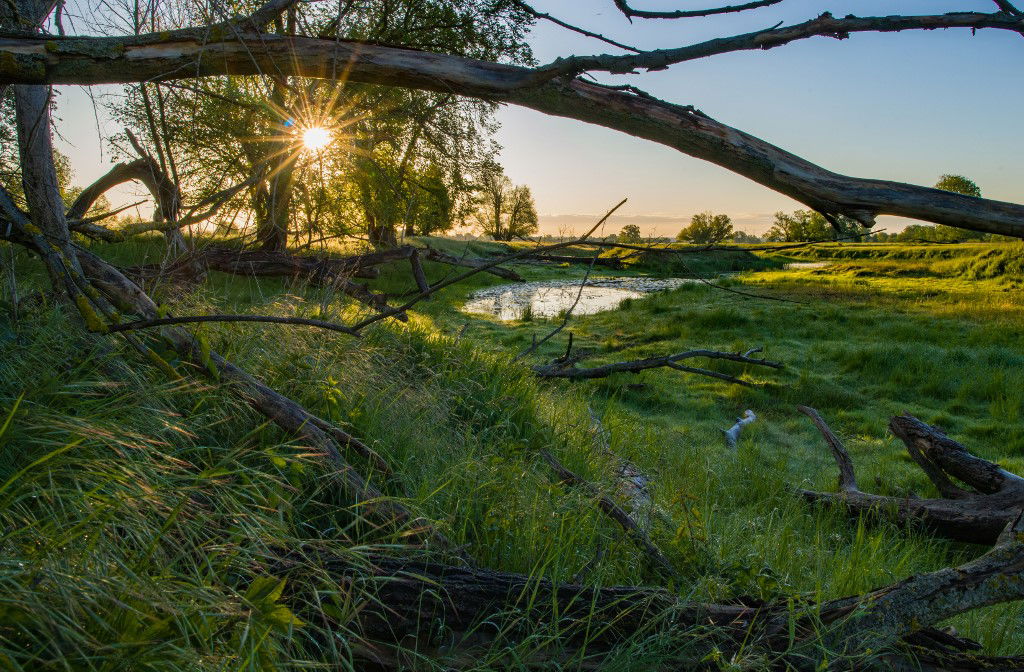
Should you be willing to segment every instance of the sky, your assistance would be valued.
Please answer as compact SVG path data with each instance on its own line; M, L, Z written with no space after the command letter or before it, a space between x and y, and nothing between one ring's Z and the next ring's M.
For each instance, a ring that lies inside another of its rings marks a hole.
M766 51L727 54L673 66L667 71L629 76L594 75L601 82L634 84L667 101L694 105L709 115L835 171L852 175L931 185L944 173L962 174L976 181L985 197L1024 203L1024 37L1004 31L944 30L853 34L849 40L813 38ZM531 186L544 233L580 232L622 198L630 199L605 229L609 233L628 223L639 224L644 235L674 235L694 213L707 210L730 215L736 228L758 234L769 228L773 212L803 207L793 200L714 165L621 133L508 105L499 110L501 161L514 182ZM821 13L870 15L937 13L956 10L993 11L991 0L840 0L785 0L780 6L704 19L626 21L609 0L534 0L535 8L621 41L646 48L671 47L813 18ZM106 171L111 161L107 139L118 130L80 87L61 87L58 149L70 155L77 182L85 185ZM570 54L620 53L612 47L540 21L529 38L539 63ZM632 0L637 9L672 9L696 7L682 0ZM901 229L909 220L881 216L878 223L889 230ZM125 203L133 194L122 190L113 200ZM97 88L94 96L117 90Z

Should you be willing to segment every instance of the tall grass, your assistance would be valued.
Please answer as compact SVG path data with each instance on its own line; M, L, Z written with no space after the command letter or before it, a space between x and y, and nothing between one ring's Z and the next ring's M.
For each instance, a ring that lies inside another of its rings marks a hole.
M1021 309L1012 292L980 305L963 299L961 277L924 287L912 276L857 275L854 267L745 275L741 282L806 303L756 302L695 285L623 304L622 309L572 320L578 347L596 349L595 362L660 354L699 345L734 350L760 345L789 368L768 374L723 361L709 366L767 384L751 390L664 370L584 384L540 383L509 356L553 325L548 319L501 324L452 312L467 290L496 281L485 276L421 305L407 325L380 325L358 340L305 329L239 324L201 326L213 348L369 443L395 468L396 478L377 485L435 524L485 567L602 585L656 581L645 561L583 493L558 484L536 452L551 449L570 469L605 487L613 480L614 460L596 447L589 413L594 410L609 433L611 452L634 461L653 478L653 495L677 528L656 538L684 574L680 595L694 599L805 600L844 596L963 560L982 551L868 518L853 521L840 511L808 506L791 494L792 487L834 488L835 468L818 435L792 408L797 402L816 406L846 440L864 487L888 495L931 494L931 486L884 429L888 416L906 410L940 424L974 451L1011 469L1024 470L1022 441L1024 334L1007 328ZM347 588L329 575L322 558L339 555L358 565L374 552L398 552L404 545L392 530L372 528L330 488L323 464L213 382L167 383L111 338L87 338L44 302L4 324L10 334L0 359L0 667L18 670L182 670L359 669L352 652L361 645L354 618L374 599L372 579ZM275 281L252 281L216 274L189 295L166 293L176 310L310 314L345 320L359 309L325 290ZM467 669L522 668L548 658L557 618L517 626L516 636L488 644L458 665ZM623 645L604 669L643 670L687 652L699 638L656 628ZM956 619L956 626L997 653L1021 650L1021 605L1004 605ZM747 407L759 413L735 452L726 450L719 431ZM407 652L416 670L457 664L423 645L422 653ZM386 292L408 288L408 271L391 267L375 285ZM771 661L743 656L718 662L723 669L759 669ZM114 250L126 262L151 252L143 243ZM540 355L562 354L564 342L557 338ZM1005 277L971 289L993 293ZM460 341L452 337L468 321L471 326ZM551 270L523 267L538 278ZM432 278L448 271L430 264Z

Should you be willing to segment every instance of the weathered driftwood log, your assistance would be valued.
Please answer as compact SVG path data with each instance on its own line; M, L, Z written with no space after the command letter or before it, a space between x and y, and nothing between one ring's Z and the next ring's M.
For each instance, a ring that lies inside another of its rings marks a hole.
M1022 528L1019 522L1004 542L984 555L961 566L915 576L861 595L818 603L783 602L756 606L691 603L664 589L622 586L600 588L556 583L537 577L388 557L371 557L368 563L354 564L351 559L328 560L327 568L340 583L368 590L357 616L343 626L356 634L358 654L388 669L404 666L400 645L415 642L416 653L454 662L487 650L497 642L514 643L520 635L548 624L557 635L546 641L537 663L551 665L585 653L586 667L598 670L618 644L634 641L638 633L692 639L678 659L666 662L664 669L715 669L704 656L717 649L725 660L741 650L751 661L759 654L777 663L779 669L815 670L827 660L836 669L879 667L930 670L1021 670L1024 658L992 658L977 654L978 644L932 627L955 615L993 604L1024 598L1024 544L1017 538ZM275 573L288 571L287 561Z
M741 434L745 426L757 420L757 416L752 410L748 409L743 416L739 417L731 428L723 431L724 436L727 448L736 449Z
M666 367L681 371L718 379L731 383L752 387L752 383L733 376L708 369L686 366L678 363L684 360L694 358L722 359L751 365L782 369L785 365L769 360L750 357L760 349L751 350L744 353L731 353L702 349L682 352L675 354L614 363L590 368L577 368L578 357L561 357L546 365L536 365L532 369L536 375L547 378L590 379L604 378L617 373L637 373L646 369Z
M889 517L903 524L918 523L943 536L954 540L985 544L995 543L1002 530L1024 510L1024 479L972 454L963 446L945 435L942 431L909 415L895 416L889 423L890 430L905 443L909 455L922 469L941 494L941 498L921 499L877 495L863 492L858 488L851 459L843 444L814 410L806 407L798 408L809 416L825 437L839 468L839 492L833 493L801 490L800 494L812 501L835 502L855 512L870 512ZM957 479L969 489L956 485L952 479Z

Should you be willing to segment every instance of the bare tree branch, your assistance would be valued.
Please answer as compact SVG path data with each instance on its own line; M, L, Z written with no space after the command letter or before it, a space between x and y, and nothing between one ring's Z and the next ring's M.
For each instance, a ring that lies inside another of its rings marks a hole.
M540 12L528 4L520 0L515 0L516 5L535 18L546 20L559 26L582 35L599 40L608 44L627 51L631 51L640 54L643 50L610 39L602 35L565 22L549 14ZM772 2L779 2L782 0L769 0Z
M842 443L815 409L805 406L797 406L798 410L809 417L824 437L831 450L840 472L839 481L839 488L845 492L859 492L856 481L852 460Z
M733 361L753 365L780 369L784 368L784 364L764 359L756 359L740 353L730 353L703 349L682 352L676 354L609 364L591 368L576 368L574 358L560 359L550 364L534 366L532 369L537 376L548 378L586 379L604 378L617 373L637 373L646 369L665 367L714 378L749 387L754 385L747 381L715 371L682 365L677 362L698 357Z
M568 469L546 449L540 449L540 454L562 481L569 485L580 489L597 500L598 507L610 518L620 525L634 544L669 578L679 578L679 573L665 555L654 545L649 536L632 517L607 495L599 491L597 487Z
M919 524L945 537L959 541L987 544L995 543L1006 526L1016 520L1024 503L1024 479L970 453L961 445L938 430L908 415L893 417L889 424L890 430L903 441L910 455L940 491L943 497L934 499L907 498L866 493L857 488L851 459L839 440L812 408L798 407L801 411L811 417L828 442L840 471L840 492L834 493L800 490L800 494L810 501L833 502L854 513L869 512L890 518L902 524ZM952 477L975 489L970 492L952 484Z
M810 37L823 36L841 40L856 32L896 32L908 30L931 30L945 28L995 28L1024 34L1024 18L1002 12L996 13L963 12L938 15L867 17L848 16L837 19L828 11L815 18L792 26L776 27L735 36L714 39L682 47L654 50L628 55L601 55L564 57L537 69L537 73L547 73L548 77L572 76L589 71L601 71L619 74L630 73L638 69L661 70L675 64L730 52L753 50L766 50Z
M616 6L630 21L634 18L653 19L674 19L704 17L714 15L740 12L779 4L783 0L759 0L741 5L725 6L701 10L676 10L662 11L636 10L629 6L625 0L613 0Z

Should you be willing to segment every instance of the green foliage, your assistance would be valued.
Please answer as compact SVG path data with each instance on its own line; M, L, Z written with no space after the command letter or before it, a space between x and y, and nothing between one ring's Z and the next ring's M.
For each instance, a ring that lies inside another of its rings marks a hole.
M514 185L504 173L500 165L491 160L486 160L479 167L477 181L477 194L475 220L481 232L497 241L509 241L530 236L538 230L538 217L534 201L529 187L525 185Z
M639 226L635 224L626 224L617 237L617 242L637 244L643 241L642 234Z
M834 240L841 237L845 238L858 237L860 233L859 225L853 220L841 215L834 216L834 221L839 228L839 231L820 213L808 210L798 210L790 214L779 212L775 213L774 223L765 236L765 241L778 242L794 242Z
M691 223L677 234L676 240L699 244L712 244L722 242L732 238L734 232L730 219L727 215L708 212L704 212L693 215Z
M651 494L673 524L655 539L685 574L678 591L687 599L724 601L746 596L792 602L845 596L965 560L981 551L826 507L810 507L792 495L792 487L834 489L835 465L812 425L793 410L798 403L815 405L848 444L863 484L882 494L933 496L932 486L885 429L887 416L907 410L943 427L978 454L1022 471L1024 337L1017 328L1024 316L1019 293L998 291L1019 282L1020 246L828 245L786 251L787 258L830 261L826 268L747 273L727 281L742 290L795 299L803 303L755 301L697 284L631 301L622 310L572 318L574 338L595 364L704 346L734 351L761 344L788 369L765 372L714 360L708 367L767 385L747 390L665 369L586 384L540 383L509 356L552 328L549 319L504 324L452 312L472 288L501 281L481 275L410 312L410 324L380 325L361 339L327 338L312 329L242 324L206 325L201 332L211 348L370 443L399 476L378 484L465 548L482 566L595 585L653 583L645 561L586 495L558 483L535 451L545 447L576 472L612 493L617 461L595 446L590 410L607 429L610 450L652 475ZM352 624L375 598L371 571L342 584L323 560L338 555L361 567L367 553L396 553L402 531L372 528L335 490L323 464L214 382L168 382L110 336L86 337L54 309L36 308L16 322L0 314L0 563L0 667L15 670L246 670L353 669L352 649L365 646ZM174 313L242 312L351 318L358 309L338 301L327 289L210 274L209 284L192 297L172 296ZM496 669L549 655L563 625L556 614L523 624L516 614L495 614L494 623L515 623L517 636L483 645L470 661L414 652L417 669ZM612 654L605 669L638 672L697 651L707 655L706 638L668 627L638 635ZM1019 651L1022 605L1010 603L955 619L951 625L998 653ZM126 266L160 254L160 245L140 242L97 248ZM747 407L759 413L734 452L724 449L720 431ZM524 245L431 240L450 253L484 254ZM408 287L408 266L385 267L375 288L395 292ZM583 273L526 265L519 269L534 280ZM537 360L564 354L564 338L543 345ZM434 282L450 269L425 265ZM563 667L577 670L590 661L576 659ZM470 322L460 341L449 337Z
M981 197L982 194L980 188L970 179L960 175L944 174L939 179L935 185L935 188L975 197Z
M257 183L234 199L215 223L227 229L258 224L261 240L307 239L353 235L388 244L400 233L422 235L446 230L471 212L472 188L465 176L483 157L495 153L490 137L495 128L492 104L444 94L347 82L341 85L312 79L290 78L216 77L181 86L141 85L127 88L125 97L114 104L114 114L158 155L170 144L187 200L198 200L233 184L257 177ZM340 8L329 3L299 3L295 21L281 21L271 28L280 34L335 35L343 39L388 44L517 64L533 62L524 36L533 19L517 2L498 0L482 3L469 0L372 0L348 5L340 22L334 20ZM151 20L159 30L207 22L203 3L160 3ZM318 152L305 151L300 143L303 130L316 127L330 130L334 141ZM258 2L232 2L218 10L246 15Z

